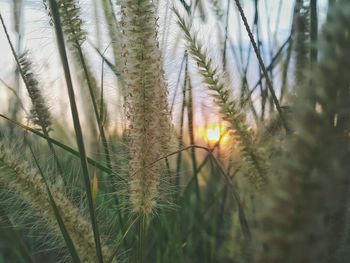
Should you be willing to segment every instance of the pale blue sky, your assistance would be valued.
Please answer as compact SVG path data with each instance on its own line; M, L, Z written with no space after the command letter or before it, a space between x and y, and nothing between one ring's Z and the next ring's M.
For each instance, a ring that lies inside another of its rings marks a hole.
M66 98L64 80L58 58L53 31L49 25L49 21L42 4L42 0L23 0L26 4L24 10L24 23L23 48L30 50L32 56L42 80L44 91L47 93L52 110L60 115L65 114L69 119L69 114L63 111L68 108L68 101L60 98ZM276 23L280 0L259 0L259 10L261 25L260 32L262 40L266 46L268 36L268 21L271 29L272 33L277 29L275 48L279 47L289 34L294 1L282 0L281 12L277 28ZM166 38L165 59L165 67L170 87L170 98L174 93L174 89L182 56L182 48L175 49L179 51L173 53L173 47L178 35L176 33L176 25L173 21L167 24L167 31L170 36ZM207 12L209 22L204 27L199 18L194 22L194 29L200 32L199 36L207 48L210 56L220 62L220 43L216 43L217 35L225 26L215 21L213 13ZM14 82L13 75L15 64L3 31L1 27L0 32L0 48L1 52L0 67L0 78L11 86ZM229 35L233 46L237 49L238 41L238 33L241 29L243 47L247 50L249 40L242 24L231 6ZM85 27L89 34L89 39L97 44L95 37L95 26L92 0L80 0L85 22ZM106 98L111 107L121 108L117 97L117 90L112 74L108 70L104 72ZM0 9L11 35L12 41L16 39L13 29L10 5L10 1L0 0ZM204 103L210 106L210 102L200 83L200 79L196 77L193 81L196 99L195 103L198 108ZM101 60L92 49L89 44L85 42L85 47L88 51L88 59L96 70L99 80L101 72ZM249 22L253 21L254 9L253 1L246 0L244 8ZM239 75L232 61L227 67L234 85L239 83ZM7 103L7 92L2 83L0 83L0 110L3 111ZM255 56L251 57L253 65L250 70L250 80L253 84L257 79L256 72L257 66ZM171 11L165 12L166 0L162 0L160 7L160 23L170 20L164 18L165 13L169 16ZM326 0L319 0L319 10L320 18L324 17L326 6ZM102 37L100 41L102 50L109 44L106 37ZM222 8L225 12L227 0L222 0ZM25 99L26 93L21 90L20 95ZM232 54L228 52L229 60L233 60ZM181 96L175 102L177 106L181 100ZM270 16L268 19L266 10L269 10ZM270 56L266 56L266 65ZM105 26L100 22L101 28Z

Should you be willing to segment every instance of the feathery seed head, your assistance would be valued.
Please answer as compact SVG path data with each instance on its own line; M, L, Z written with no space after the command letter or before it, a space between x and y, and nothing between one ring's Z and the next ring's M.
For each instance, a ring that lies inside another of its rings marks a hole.
M39 88L39 83L35 74L32 67L32 64L28 57L29 57L28 52L24 52L19 58L19 62L21 69L28 93L32 103L32 107L30 111L30 115L29 117L32 122L40 127L46 131L50 131L52 122L51 119L51 115L45 101Z
M36 214L46 221L49 228L55 231L58 236L60 232L53 209L51 206L47 189L44 179L37 170L33 168L14 153L14 149L0 142L0 183L5 185L6 188L16 193L16 197L21 199L34 209ZM67 230L70 235L75 247L82 262L97 262L95 250L95 245L91 225L84 217L81 213L62 192L60 188L48 182L50 191L59 211ZM112 256L112 251L104 244L102 250L106 258Z
M81 18L80 9L78 0L59 0L58 5L60 13L62 20L63 29L68 39L66 41L71 42L75 45L81 46L84 41L85 41L86 37L86 32L82 29L83 22Z
M126 105L129 124L129 146L130 160L129 164L130 182L130 198L134 212L148 214L155 210L158 196L158 188L162 166L159 162L152 164L157 159L168 152L168 142L170 135L171 126L168 112L167 97L167 87L164 78L164 73L162 64L162 60L157 37L157 19L156 10L153 2L146 0L137 1L125 0L121 2L121 11L122 17L120 22L122 31L122 55L124 62L124 67L123 71L126 91L127 91Z
M78 0L57 0L57 4L60 13L63 30L67 37L67 41L71 43L74 46L81 46L84 41L85 41L86 37L86 33L83 29L83 22L80 16L80 11L81 12ZM44 6L47 11L50 18L52 17L49 5L47 5L47 0L43 0ZM52 18L49 25L53 25Z
M248 168L249 168L247 172L252 183L260 190L266 179L267 165L263 157L257 148L253 132L249 127L246 121L246 117L240 108L239 103L232 99L231 91L225 87L224 80L224 75L219 73L218 69L213 66L211 60L203 50L203 48L197 37L191 33L191 27L179 13L175 8L174 11L178 19L178 24L184 33L189 52L198 65L199 71L203 78L204 82L210 91L216 102L223 117L231 126L238 136L238 142L242 153Z

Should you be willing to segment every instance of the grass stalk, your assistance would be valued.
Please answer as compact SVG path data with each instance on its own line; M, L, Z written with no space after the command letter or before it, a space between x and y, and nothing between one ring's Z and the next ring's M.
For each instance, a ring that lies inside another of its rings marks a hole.
M75 100L75 96L71 77L69 65L66 52L65 45L61 23L57 3L55 0L49 0L50 5L56 33L57 42L61 59L63 66L67 87L71 109L71 110L76 137L78 147L80 155L81 164L84 177L85 188L88 201L90 215L94 236L97 256L99 263L103 263L103 259L98 226L95 213L95 209L93 200L92 196L91 185L88 168L83 136L82 134L79 117L78 111Z
M283 115L282 110L279 104L279 102L276 96L273 86L262 58L257 45L254 39L254 37L250 29L247 19L245 15L241 4L239 0L234 0L238 9L245 27L257 58L261 69L265 77L267 84L268 89L271 94L273 101L278 113L281 120L281 122L287 132L289 131L289 129L286 121Z
M188 130L190 145L194 145L195 144L194 131L193 104L193 100L192 91L193 88L191 84L191 79L187 75L188 81L188 95L187 104L188 124ZM196 195L199 200L200 198L200 191L198 179L197 168L197 164L195 148L191 148L191 157L192 163L193 175L195 179L195 183Z
M137 262L140 263L144 263L145 261L145 254L146 236L146 217L143 215L139 215L139 219L138 226L139 230L138 243L138 247Z
M49 141L53 144L59 147L69 153L77 157L78 158L80 158L80 153L67 145L64 144L50 137L48 137L42 133L36 130L9 118L7 116L0 114L0 117L17 126L22 129L30 132L41 138ZM109 168L98 162L89 157L87 157L87 162L91 165L99 169L104 172L109 173L113 173L113 170L109 169ZM124 180L126 180L124 178L120 177L117 179Z
M182 91L182 101L180 117L180 127L178 139L178 148L182 148L183 146L183 140L184 134L183 136L184 130L184 119L186 104L186 94L188 83L187 85L188 79L188 55L185 51L184 58L185 67L184 72L184 77ZM179 174L181 170L182 164L182 152L178 152L180 153L177 155L176 164L176 181L175 179L176 194L178 193L180 184L180 176ZM180 70L179 76L181 75L182 67Z
M18 70L26 87L30 97L32 99L33 109L35 113L37 119L37 123L41 128L43 132L46 137L50 137L49 132L51 122L50 117L51 119L50 113L38 89L37 85L37 81L34 76L30 80L32 72L30 68L24 69L30 65L30 61L25 58L25 53L22 58L19 58L15 50L7 30L7 29L0 12L0 18L6 37L11 49L12 53L17 65ZM47 140L50 150L52 153L58 170L65 185L66 183L66 179L63 174L63 170L59 161L55 150L50 140ZM31 95L34 91L35 95Z

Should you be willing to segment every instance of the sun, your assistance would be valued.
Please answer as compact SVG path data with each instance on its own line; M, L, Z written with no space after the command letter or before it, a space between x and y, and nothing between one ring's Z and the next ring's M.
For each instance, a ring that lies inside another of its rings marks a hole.
M219 142L221 146L222 145L228 144L233 138L231 134L227 129L227 128L222 125L218 124L211 124L210 126L197 128L197 138L206 142L211 145L213 145Z
M221 132L219 127L214 127L216 128L208 128L206 131L206 135L205 133L206 139L209 142L213 142L215 143L219 141L220 140Z

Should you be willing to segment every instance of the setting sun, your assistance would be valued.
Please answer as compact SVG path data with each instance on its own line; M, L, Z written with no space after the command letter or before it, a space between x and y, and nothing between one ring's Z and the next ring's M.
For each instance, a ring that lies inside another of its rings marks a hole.
M213 129L211 128L207 129L206 132L206 137L207 141L211 142L215 142L219 141L221 133L220 135L220 129L221 128L217 127Z
M220 145L224 145L228 143L233 138L230 132L227 131L227 128L221 125L217 124L212 124L206 127L201 127L197 128L197 138L206 142L210 144L214 144L220 141Z

